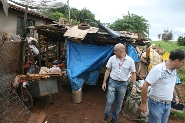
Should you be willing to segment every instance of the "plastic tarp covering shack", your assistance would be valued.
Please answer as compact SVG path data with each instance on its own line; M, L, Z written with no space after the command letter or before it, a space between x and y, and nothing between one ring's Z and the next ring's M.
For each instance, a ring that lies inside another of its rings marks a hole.
M139 57L136 50L131 44L127 43L128 47L128 56L130 56L134 61L135 62L139 62Z
M110 56L113 52L114 48L114 46L100 46L89 44L81 44L74 42L68 41L67 46L67 72L70 79L70 81L72 88L74 91L78 91L83 85L85 83L89 85L96 85L97 80L99 75L99 72L101 67L104 63Z

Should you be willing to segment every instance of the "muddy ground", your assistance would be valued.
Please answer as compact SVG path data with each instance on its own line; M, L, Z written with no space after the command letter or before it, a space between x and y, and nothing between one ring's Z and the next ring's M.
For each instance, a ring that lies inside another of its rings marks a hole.
M43 113L46 114L42 117L46 117L45 118L44 122L51 123L101 123L104 116L103 112L104 112L106 99L105 95L107 94L101 89L102 79L99 79L99 80L96 86L85 86L82 91L82 96L83 98L81 103L77 104L73 103L72 100L72 93L65 93L60 90L59 91L59 92L56 96L56 100L54 104L48 104L43 97L35 98L34 99L34 106L31 110L33 116L29 119L27 123L37 123L39 114ZM126 117L123 117L122 113L120 111L119 119L119 123L138 123ZM184 122L174 118L170 117L168 123L184 123ZM111 118L110 117L108 123L110 123Z

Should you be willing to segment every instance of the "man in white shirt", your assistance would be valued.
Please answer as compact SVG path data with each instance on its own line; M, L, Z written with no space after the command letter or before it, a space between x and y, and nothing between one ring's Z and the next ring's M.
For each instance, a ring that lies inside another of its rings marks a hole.
M117 123L118 121L118 116L121 109L122 104L125 94L127 87L127 82L129 73L131 72L132 76L133 87L132 90L134 94L136 91L136 84L135 86L136 80L136 75L135 64L132 58L127 55L125 51L125 48L123 44L120 43L115 45L114 50L115 55L111 56L108 61L106 66L107 68L104 76L104 80L102 85L102 89L105 91L107 86L106 82L108 81L108 88L106 98L107 98L106 107L104 113L105 116L103 122L101 123L107 123L109 116L110 118L111 113L110 113L114 99L116 102L114 109L112 113L112 118L111 123ZM109 81L108 79L109 78Z
M179 49L176 49L172 51L171 52L168 60L163 62L164 63L159 64L152 68L148 74L142 87L142 100L140 108L141 112L144 113L147 111L147 104L146 106L147 100L147 92L148 86L151 86L151 89L149 93L148 105L149 111L149 123L167 123L170 112L171 106L171 101L174 97L177 105L179 103L179 99L176 92L175 88L176 80L176 69L177 69L181 68L184 64L185 60L185 53L183 50Z

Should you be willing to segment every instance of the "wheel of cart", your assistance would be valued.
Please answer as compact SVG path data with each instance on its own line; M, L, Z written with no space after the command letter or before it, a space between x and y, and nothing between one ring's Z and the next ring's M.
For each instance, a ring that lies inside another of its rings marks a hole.
M61 78L59 80L59 84L62 91L67 93L71 91L71 87L70 83L69 78L66 72L63 73L65 74L62 74Z
M21 99L25 106L29 109L31 109L33 106L33 99L30 93L27 89L26 85L23 85L22 83L21 88Z

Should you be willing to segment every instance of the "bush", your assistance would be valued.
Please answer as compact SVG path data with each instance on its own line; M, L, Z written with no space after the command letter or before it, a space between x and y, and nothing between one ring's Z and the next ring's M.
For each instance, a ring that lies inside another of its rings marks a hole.
M177 41L177 44L181 46L185 46L185 37L181 36L180 36Z

